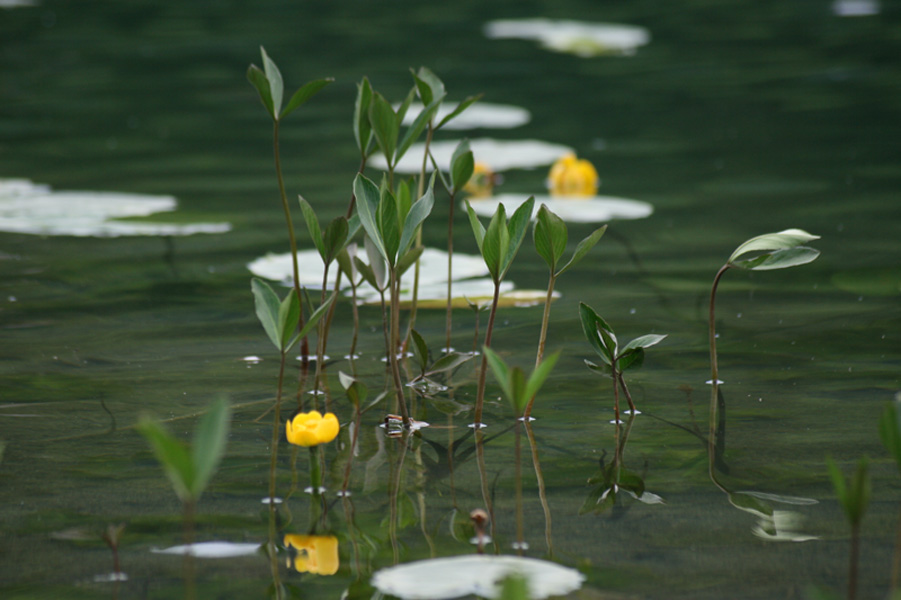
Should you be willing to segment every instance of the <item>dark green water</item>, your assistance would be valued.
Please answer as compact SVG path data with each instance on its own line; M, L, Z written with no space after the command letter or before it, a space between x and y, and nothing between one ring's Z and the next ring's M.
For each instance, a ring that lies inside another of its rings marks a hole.
M521 105L533 113L532 123L516 130L473 132L508 139L534 138L570 145L599 167L603 193L651 202L656 212L646 220L616 222L591 256L558 282L548 347L564 354L537 405L534 429L549 511L544 511L526 443L523 455L523 521L530 554L583 570L585 598L802 598L809 584L845 593L850 534L828 479L825 461L831 455L847 472L860 456L869 455L873 497L862 528L860 598L888 595L901 482L876 433L879 414L901 389L901 250L901 117L901 13L889 2L875 17L837 18L827 2L695 2L303 2L49 2L0 12L0 177L28 178L60 190L94 190L175 195L180 209L169 220L231 222L231 233L174 239L43 237L0 232L0 441L0 594L5 598L182 598L182 560L150 551L181 543L180 505L143 439L131 427L148 410L187 437L197 413L222 394L236 407L227 456L198 507L197 540L264 543L271 415L256 421L274 399L278 361L254 315L246 264L260 255L288 249L271 163L271 126L243 72L264 44L292 89L308 79L333 75L337 82L284 122L282 145L289 194L301 193L328 219L344 211L358 161L350 125L356 83L365 74L386 97L400 99L411 83L408 68L427 65L443 77L453 100L484 91L486 100ZM304 598L371 597L364 585L374 571L401 561L473 553L467 534L452 536L451 519L484 505L483 487L494 506L497 548L508 554L516 538L514 438L510 408L490 402L481 474L465 410L451 419L435 403L423 402L417 416L434 424L404 450L378 428L383 406L365 413L351 479L352 504L335 500L346 461L349 428L327 449L328 529L339 538L340 570L330 577L281 570L281 578ZM714 273L738 244L751 236L796 226L822 236L818 261L786 272L727 273L717 300L726 448L715 476L722 488L812 499L816 504L772 506L801 514L806 542L771 542L753 535L758 517L735 508L708 475L707 296ZM579 515L602 455L609 464L614 452L610 385L581 365L592 353L579 328L578 301L593 305L625 339L649 332L670 334L628 381L642 414L631 428L623 460L665 504L619 500L614 512ZM628 23L649 28L653 40L631 57L580 58L546 51L529 41L485 39L481 26L491 19L539 16ZM197 561L198 598L264 597L272 580L268 560L258 556ZM521 366L532 362L541 310L532 308L500 312L494 346ZM378 312L366 309L358 375L375 391L384 383ZM125 584L95 583L113 564L98 532L119 521L126 524L120 551ZM528 241L509 275L520 287L542 288L546 271ZM545 170L506 172L503 192L541 193ZM310 498L298 491L285 503L293 518L285 533L306 533ZM340 307L330 354L343 354L350 342L350 306ZM416 325L435 349L443 342L443 315L424 314ZM344 424L353 414L336 381L341 361L330 367L335 410ZM291 489L293 455L281 445L278 495ZM474 375L463 370L453 399L466 406L474 400ZM425 228L426 244L443 245L445 207ZM454 343L469 346L471 315L458 312ZM459 214L457 248L476 251L464 217ZM448 440L458 439L453 479L446 469ZM309 466L301 451L295 473L305 482ZM571 240L589 234L589 226L572 225ZM264 361L249 367L241 357L256 354ZM391 494L398 465L400 494Z

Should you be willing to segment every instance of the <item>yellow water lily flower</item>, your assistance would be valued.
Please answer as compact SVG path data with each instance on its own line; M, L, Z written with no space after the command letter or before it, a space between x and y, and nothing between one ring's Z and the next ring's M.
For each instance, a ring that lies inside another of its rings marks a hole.
M596 195L600 182L596 169L588 160L577 158L575 154L567 153L555 162L549 172L548 180L551 196L577 196L586 197Z
M335 536L327 535L310 535L288 534L284 537L284 546L296 549L298 554L288 563L289 567L293 566L296 571L304 573L311 573L321 575L333 575L338 571L339 565L338 540Z
M487 164L477 161L474 165L473 173L469 180L463 188L466 193L475 198L491 197L497 177L493 171Z
M286 423L286 433L288 441L292 444L308 447L330 442L335 439L339 431L340 427L337 417L332 413L322 414L315 410L307 413L300 412Z

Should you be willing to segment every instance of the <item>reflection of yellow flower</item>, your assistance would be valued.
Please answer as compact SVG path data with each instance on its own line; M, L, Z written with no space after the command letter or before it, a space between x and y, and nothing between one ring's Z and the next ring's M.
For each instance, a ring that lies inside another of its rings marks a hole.
M481 162L475 162L473 173L469 180L464 187L464 191L473 197L490 197L492 194L496 176L489 166Z
M548 176L551 196L595 196L600 182L597 172L592 164L584 159L578 159L573 153L568 153L556 161L553 165Z
M291 547L299 551L293 561L293 566L297 572L305 572L322 575L334 575L339 567L338 541L335 536L287 534L284 539L284 546Z
M286 432L288 441L292 444L307 447L329 442L335 439L339 431L339 424L336 416L332 413L322 414L315 410L308 413L299 413L286 423Z

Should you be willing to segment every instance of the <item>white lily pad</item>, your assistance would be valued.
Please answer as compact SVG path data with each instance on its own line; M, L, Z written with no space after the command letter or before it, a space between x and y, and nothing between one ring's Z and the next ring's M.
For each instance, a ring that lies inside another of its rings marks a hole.
M293 286L293 268L290 253L278 254L270 253L253 261L246 266L255 275L262 278L281 282L287 286ZM420 287L447 281L447 252L432 248L425 248L420 258ZM324 265L317 250L298 251L298 264L300 285L312 289L321 289ZM454 252L452 274L454 280L482 277L489 273L481 256ZM329 270L329 286L333 288L338 269L334 263ZM402 278L402 285L406 283L412 284L415 267L411 267ZM358 294L372 293L377 294L370 286L365 285L359 287ZM365 255L359 257L365 259Z
M522 39L538 41L544 48L554 51L573 54L582 57L592 57L604 55L633 55L639 47L646 45L650 42L651 36L649 31L642 27L629 25L534 18L536 19L498 20L487 23L484 29L485 36L491 39Z
M570 593L580 588L585 578L579 571L544 560L514 556L471 555L418 561L380 570L373 575L371 582L380 592L406 600L444 600L470 595L488 598L497 598L500 594L500 585L503 579L514 574L526 578L530 598L539 599Z
M649 217L653 212L653 206L647 202L607 196L577 197L570 198L564 197L536 196L533 218L542 204L566 222L601 223L617 219L637 219ZM480 216L490 217L494 214L499 204L503 204L507 213L511 213L531 196L521 194L503 194L483 199L472 199L470 203L475 213Z
M834 15L841 17L855 17L872 16L880 14L881 10L881 6L879 0L835 0L832 5L832 11Z
M550 143L538 140L515 140L505 141L488 138L478 138L469 141L475 161L484 163L495 172L500 172L515 168L531 169L549 165L565 154L574 152L573 148L563 145ZM425 148L424 143L418 143L411 146L396 167L396 172L412 174L419 173L422 165L422 159ZM453 153L459 144L459 140L431 142L430 149L439 167L444 171L448 171ZM385 170L387 165L382 154L376 154L370 161L373 166Z
M256 554L262 544L258 543L238 543L223 541L216 541L212 542L203 542L190 545L183 545L175 546L163 549L152 549L151 552L158 554L183 555L191 555L197 558L229 558L245 556L250 556Z
M55 192L45 185L34 184L27 180L15 179L11 180L0 180L0 231L26 234L87 237L152 236L183 236L198 233L223 233L230 230L230 223L202 223L182 224L139 221L119 221L115 219L147 216L157 213L175 211L177 203L173 196L155 196L107 192L81 191L67 191Z
M531 113L526 109L515 105L487 103L479 101L470 106L443 126L441 130L466 130L479 128L508 129L521 126L531 121ZM412 103L404 117L403 125L411 125L418 114L422 111L423 107L422 103ZM436 123L440 121L457 107L457 103L444 100L435 118Z

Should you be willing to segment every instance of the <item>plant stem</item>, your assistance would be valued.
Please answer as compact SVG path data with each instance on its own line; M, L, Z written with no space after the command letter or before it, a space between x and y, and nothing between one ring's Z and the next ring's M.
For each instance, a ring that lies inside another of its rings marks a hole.
M848 600L855 600L857 589L857 576L859 557L860 543L860 528L859 523L853 523L851 531L851 543L849 563Z
M302 306L303 299L299 284L299 273L297 255L297 249L293 223L285 189L281 166L279 144L279 119L274 120L273 138L275 166L279 190L287 225L292 261L294 286L301 308L298 326L301 329L304 325L304 320ZM301 354L304 365L308 362L309 348L306 336L301 342Z
M451 194L450 199L447 236L448 241L447 246L448 259L447 264L447 293L446 316L446 332L445 351L450 353L451 343L452 319L452 267L453 245L453 222L455 203L455 194Z
M615 420L615 424L618 428L620 423L619 408L619 396L618 391L619 387L618 382L618 375L615 369L615 362L611 367L613 371L613 382L614 400Z
M709 342L711 366L711 381L715 384L719 383L716 346L715 319L715 299L717 287L722 276L731 265L727 263L720 268L714 279L711 291L709 307Z
M414 329L417 313L421 263L420 258L417 258L414 268L414 279L409 322L407 331L404 341L404 349L406 349L410 336L410 332ZM428 126L422 165L418 184L416 200L422 197L424 193L425 183L425 175L430 144L434 133L431 120ZM422 244L422 226L417 227L415 247L419 248Z
M545 485L539 459L537 445L530 423L527 419L523 421L527 436L530 445L532 461L536 476L538 485L539 497L543 510L545 518L545 539L547 546L549 555L553 557L552 528L551 513L547 497Z
M553 272L550 273L546 299L543 314L537 353L536 357L535 368L539 366L543 358L546 342L547 333L549 321L550 310L556 278ZM530 417L535 397L533 396L528 403L523 416L528 420Z
M474 424L477 430L481 426L481 422L487 372L487 355L483 351L480 368L475 411ZM490 348L496 312L499 300L500 286L500 281L495 281L494 293L486 331L484 346Z
M317 344L316 366L314 378L314 394L320 390L322 371L322 364L324 359L326 342L325 341L326 336L327 320L321 318L317 326L318 333ZM327 284L330 264L325 264L324 267L322 286L320 297L320 307L325 303ZM334 304L330 308L334 308Z
M271 442L270 473L269 474L269 498L270 510L274 510L275 484L275 475L279 442L280 438L280 408L285 367L286 357L286 352L282 351L281 356L277 388L276 404L274 412L273 427Z
M392 292L391 301L391 312L390 327L391 331L389 347L389 361L394 379L398 406L406 429L410 426L410 420L403 392L403 385L401 377L398 358L399 345L400 297L399 299L400 287L396 268L390 267L390 284Z
M518 555L522 556L524 552L524 524L523 507L522 484L521 445L521 434L520 429L522 425L523 421L517 420L515 427L515 508L516 533L517 549Z
M194 562L194 551L193 547L194 539L194 518L195 500L192 498L184 501L183 508L184 543L186 547L183 566L186 590L186 600L194 600L196 597L196 592Z

